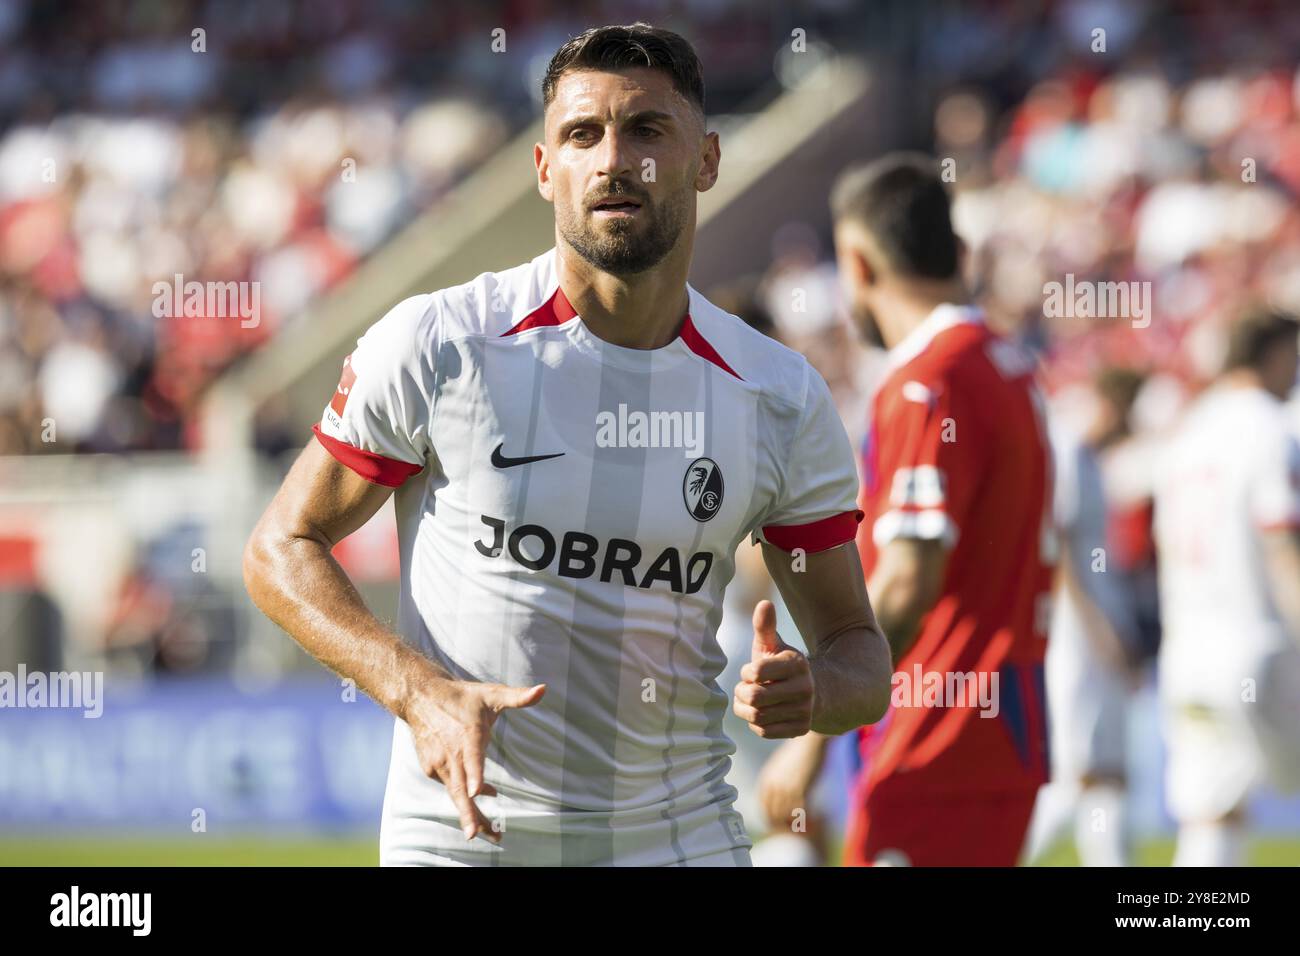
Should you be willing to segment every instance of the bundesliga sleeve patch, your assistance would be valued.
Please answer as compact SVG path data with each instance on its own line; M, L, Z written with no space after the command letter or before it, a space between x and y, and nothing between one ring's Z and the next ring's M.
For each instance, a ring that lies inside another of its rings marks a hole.
M334 395L330 403L330 407L337 415L341 417L352 388L356 380L356 374L352 364L352 356L350 355L344 360L342 373Z

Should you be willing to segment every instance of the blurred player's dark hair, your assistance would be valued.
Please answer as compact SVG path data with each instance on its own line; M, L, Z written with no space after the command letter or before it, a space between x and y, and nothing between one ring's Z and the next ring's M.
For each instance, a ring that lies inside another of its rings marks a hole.
M1089 440L1098 451L1103 450L1128 438L1133 432L1132 410L1147 379L1147 373L1141 369L1120 365L1106 365L1094 377L1093 386L1101 402L1101 409Z
M1300 341L1300 325L1295 316L1279 310L1262 307L1254 307L1243 314L1229 329L1224 371L1244 368L1257 369L1264 365L1275 347L1288 339L1294 349Z
M864 226L886 259L888 268L902 276L935 279L951 279L957 275L959 267L959 243L951 224L949 195L938 173L935 160L921 153L892 153L864 165L851 167L838 176L831 194L831 209L836 222L852 221Z
M641 22L628 25L612 25L592 28L567 41L552 57L542 81L543 104L545 109L552 102L558 80L565 72L588 70L617 70L641 67L663 71L671 76L675 89L705 113L705 92L701 62L691 44L679 34Z
M1095 376L1095 388L1100 396L1125 415L1129 413L1147 377L1145 371L1127 366L1110 365L1102 368Z

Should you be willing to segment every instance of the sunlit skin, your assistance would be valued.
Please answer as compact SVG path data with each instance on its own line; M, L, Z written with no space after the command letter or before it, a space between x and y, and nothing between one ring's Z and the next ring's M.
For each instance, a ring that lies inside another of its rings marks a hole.
M617 72L573 71L560 77L544 123L545 142L534 145L539 193L555 206L557 262L560 286L592 333L613 344L638 349L658 349L674 340L687 309L686 285L693 249L697 212L696 194L711 189L717 180L721 153L718 134L707 131L700 111L674 88L671 77L659 70L632 68ZM608 260L656 258L662 250L662 258L637 272L605 268L589 260L593 252ZM598 202L611 199L629 199L638 207L621 211L597 209Z

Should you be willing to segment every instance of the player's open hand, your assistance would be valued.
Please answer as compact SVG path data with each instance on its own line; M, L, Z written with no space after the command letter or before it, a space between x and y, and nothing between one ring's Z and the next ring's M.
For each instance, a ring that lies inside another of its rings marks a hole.
M814 685L809 661L802 653L784 643L777 633L775 609L769 600L758 601L753 618L754 636L751 661L743 667L733 696L733 712L748 723L753 733L763 738L788 738L801 736L810 730L813 713Z
M484 756L492 725L503 710L533 706L545 693L545 684L522 688L498 684L446 680L437 682L419 695L408 710L407 721L412 730L421 768L429 776L442 782L458 810L463 831L468 841L480 833L496 844L502 837L474 802L476 796L496 796L495 788L483 780Z

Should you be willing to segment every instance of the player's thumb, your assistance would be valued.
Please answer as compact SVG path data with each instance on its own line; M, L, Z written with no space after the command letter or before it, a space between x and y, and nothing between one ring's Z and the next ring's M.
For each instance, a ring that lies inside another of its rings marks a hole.
M753 616L754 637L752 647L752 659L757 659L764 654L776 654L785 647L776 630L776 614L774 606L771 601L761 599L756 606Z
M539 684L528 688L514 687L506 685L496 685L488 700L498 710L529 707L537 703L545 693L546 684Z

